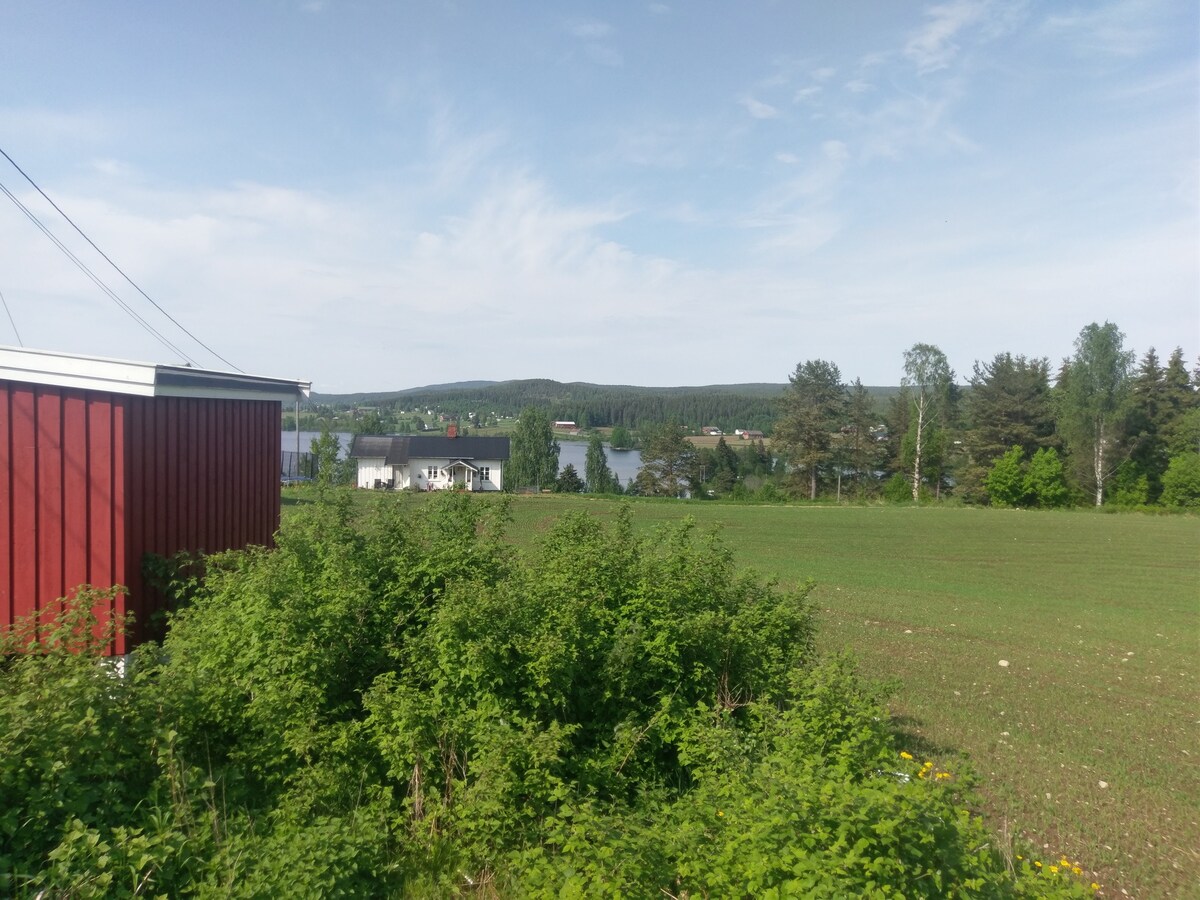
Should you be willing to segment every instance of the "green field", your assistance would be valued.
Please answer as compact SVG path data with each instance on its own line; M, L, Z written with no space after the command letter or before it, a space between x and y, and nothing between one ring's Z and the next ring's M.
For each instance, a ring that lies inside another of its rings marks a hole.
M867 674L900 681L891 707L909 750L951 766L958 753L968 756L981 780L986 812L995 832L1025 835L1048 859L1068 855L1104 885L1101 896L1200 897L1200 713L1197 654L1200 649L1200 518L943 508L775 506L639 501L633 503L634 522L643 529L690 514L701 527L718 526L741 564L790 583L813 579L825 650L852 649ZM566 511L580 509L611 516L619 501L544 495L514 498L512 536L521 545Z

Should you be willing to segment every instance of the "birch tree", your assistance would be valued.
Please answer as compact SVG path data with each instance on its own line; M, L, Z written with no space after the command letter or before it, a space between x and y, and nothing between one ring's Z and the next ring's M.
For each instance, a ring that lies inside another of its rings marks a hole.
M1094 489L1094 504L1100 507L1104 501L1105 481L1115 468L1115 448L1120 437L1119 427L1129 386L1130 373L1134 360L1134 352L1124 350L1124 335L1114 323L1106 322L1103 326L1093 323L1083 328L1075 342L1075 352L1066 368L1066 377L1061 394L1060 426L1065 428L1068 440L1075 452L1090 455L1089 475Z
M554 482L558 473L559 445L555 439L547 414L534 407L526 407L521 413L511 437L510 461L505 471L505 484L513 489L524 487L533 487L540 490L542 486L550 487Z
M901 384L911 390L914 442L912 468L912 495L914 501L919 501L922 475L922 461L930 431L938 425L948 404L953 375L945 355L940 349L930 344L918 343L904 353L904 376Z

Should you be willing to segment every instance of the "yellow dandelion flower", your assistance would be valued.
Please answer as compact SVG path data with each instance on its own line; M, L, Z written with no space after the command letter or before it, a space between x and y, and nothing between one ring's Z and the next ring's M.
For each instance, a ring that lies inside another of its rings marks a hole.
M1071 864L1065 857L1060 859L1060 866L1065 868L1069 868Z
M946 779L951 777L951 774L947 772L938 772L935 777L938 779Z
M907 760L912 760L913 758L912 754L911 754L906 751L900 751L900 757Z
M719 817L723 817L724 816L724 812L722 810L718 810L717 812L717 816Z
M1016 859L1019 860L1023 860L1024 858L1022 855L1018 854L1017 853Z
M1074 875L1078 876L1082 874L1082 869L1078 866L1073 866L1071 870Z
M933 768L934 764L930 761L926 761L923 763L923 767L928 769Z
M1093 891L1098 891L1102 885L1098 884L1100 883L1092 882L1090 886Z
M1052 874L1056 874L1059 870L1059 866L1055 865L1051 865L1049 868Z
M1042 864L1041 861L1035 861L1034 863L1035 867L1040 868L1042 868Z

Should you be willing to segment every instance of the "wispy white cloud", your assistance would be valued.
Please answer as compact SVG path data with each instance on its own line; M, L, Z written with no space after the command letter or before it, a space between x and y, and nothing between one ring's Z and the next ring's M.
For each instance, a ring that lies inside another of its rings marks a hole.
M793 102L805 102L819 96L823 89L820 85L811 85L796 90L793 94Z
M582 19L567 23L566 30L571 36L583 42L584 52L588 59L595 63L608 67L621 67L624 63L624 58L620 51L605 40L611 38L615 30L609 23L594 19Z
M1108 55L1127 58L1140 56L1152 49L1158 36L1156 4L1138 0L1120 0L1083 8L1074 8L1069 11L1049 15L1042 24L1042 33L1061 39L1076 53Z
M926 12L927 23L910 37L904 48L904 55L914 62L919 72L926 73L947 68L960 50L956 38L964 29L980 20L984 15L988 4L982 0L954 0L952 2L931 7Z
M846 90L852 93L859 94L865 93L874 90L875 86L871 83L862 79L855 79L845 83L843 86Z
M739 102L754 119L772 119L779 117L779 110L773 106L749 96L745 96L740 98Z
M602 21L596 20L580 20L567 24L568 33L577 38L592 40L600 39L610 36L613 32L612 26Z

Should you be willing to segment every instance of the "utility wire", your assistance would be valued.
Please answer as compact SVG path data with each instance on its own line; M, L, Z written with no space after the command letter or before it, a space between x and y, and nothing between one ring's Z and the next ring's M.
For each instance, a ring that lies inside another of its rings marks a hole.
M163 345L188 362L195 365L195 361L151 325L122 299L97 276L22 203L4 184L0 182L0 191L12 201L41 232L50 240L102 291Z
M19 346L23 347L24 345L6 300L2 292L0 292L0 302L4 307L17 340Z
M138 285L105 253L76 224L1 147L0 153L29 183L74 229L102 257L140 294L168 319L196 343L222 362L238 372L244 371L223 357L193 334L157 303Z

